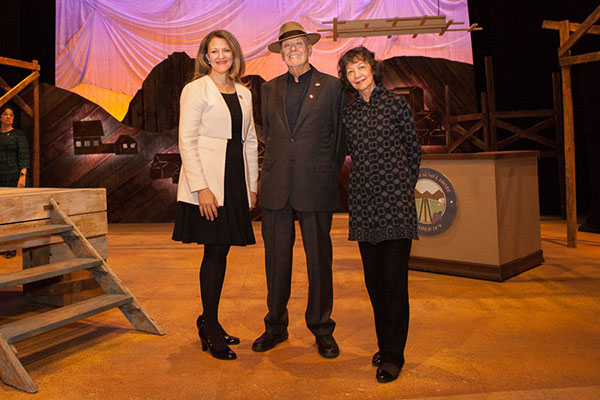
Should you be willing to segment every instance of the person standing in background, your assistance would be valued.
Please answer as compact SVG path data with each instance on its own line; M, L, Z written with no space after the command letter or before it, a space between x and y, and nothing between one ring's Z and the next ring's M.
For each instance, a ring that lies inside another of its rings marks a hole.
M20 130L14 128L13 126L15 115L15 111L10 105L5 105L0 110L0 186L5 187L14 187L23 188L30 184L27 180L27 173L30 166L29 144L26 135ZM2 253L7 258L13 258L17 251L13 250Z
M23 132L13 127L15 115L14 109L10 106L6 105L0 109L0 186L9 187L17 187L21 188L27 186L27 173L30 166L29 146L27 138Z

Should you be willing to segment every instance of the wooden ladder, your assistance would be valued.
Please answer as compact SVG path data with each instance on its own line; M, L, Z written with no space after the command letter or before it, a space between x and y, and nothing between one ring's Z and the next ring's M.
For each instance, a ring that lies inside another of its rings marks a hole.
M0 377L4 383L29 393L37 393L37 388L17 357L17 352L13 344L31 337L114 308L119 308L136 330L164 336L164 332L139 303L121 280L117 277L103 258L84 236L80 230L59 206L57 202L51 198L50 203L52 207L51 224L13 231L10 235L0 236L0 244L25 240L32 238L53 235L60 235L68 246L75 240L81 241L90 254L81 254L80 257L22 270L18 272L0 275L0 290L17 285L30 283L82 270L89 270L93 277L104 291L105 294L0 326Z

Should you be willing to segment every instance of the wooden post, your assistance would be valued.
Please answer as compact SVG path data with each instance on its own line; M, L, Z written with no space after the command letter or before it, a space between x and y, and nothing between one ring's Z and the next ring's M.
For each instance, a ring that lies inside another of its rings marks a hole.
M33 187L40 187L40 139L39 106L39 78L36 78L33 83L34 101L34 114L33 118L34 122L33 153ZM39 67L37 60L33 60L33 64Z
M445 84L445 92L444 90L445 98L445 116L444 116L446 128L446 145L447 149L450 149L451 145L452 137L451 133L450 112L450 97L449 86Z
M487 94L483 91L480 96L481 96L482 123L483 125L483 136L485 148L485 151L491 151L490 134L490 125L489 110L487 102Z
M497 132L495 120L496 105L495 100L495 90L492 59L490 56L486 56L485 59L486 83L487 93L487 104L489 112L489 150L493 151L497 151Z
M560 74L557 72L552 73L554 107L554 117L556 141L557 144L556 149L556 156L559 181L559 185L561 205L561 214L563 218L566 218L566 209L565 205L566 201L565 196L565 168L564 147L563 118L562 95Z
M576 179L575 162L574 118L571 79L571 66L562 66L561 70L563 103L564 133L565 180L566 198L567 234L567 247L576 247L577 235ZM560 40L561 46L568 40L570 33L569 20L562 21L560 32ZM565 54L570 57L570 50Z

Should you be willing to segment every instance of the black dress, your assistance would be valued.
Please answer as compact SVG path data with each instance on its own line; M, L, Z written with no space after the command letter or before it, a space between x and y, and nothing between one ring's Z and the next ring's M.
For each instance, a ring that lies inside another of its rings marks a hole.
M212 222L201 216L198 205L182 202L177 202L177 212L172 240L188 243L235 245L243 246L255 243L248 204L243 153L243 147L241 135L242 125L242 112L236 93L228 94L222 93L230 111L232 124L232 138L228 140L226 154L224 193L224 205L217 208L218 216Z

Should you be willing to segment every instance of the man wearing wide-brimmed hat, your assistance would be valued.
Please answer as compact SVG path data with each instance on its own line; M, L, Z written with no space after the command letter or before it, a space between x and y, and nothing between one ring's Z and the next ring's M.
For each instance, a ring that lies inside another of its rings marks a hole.
M338 193L337 176L345 156L345 144L339 112L346 99L341 84L337 78L320 72L309 64L312 47L321 37L316 33L308 33L298 22L287 22L281 26L278 40L267 47L271 52L280 53L288 72L264 84L262 90L263 125L266 148L261 178L260 201L262 209L262 235L264 240L268 295L267 300L268 312L265 318L265 331L253 344L253 350L259 352L267 351L287 339L288 314L287 305L290 296L293 246L295 238L294 213L299 221L307 263L309 284L308 304L305 315L307 326L315 336L319 353L327 359L339 356L339 348L332 334L336 324L330 317L333 305L331 224L333 211L338 208Z

